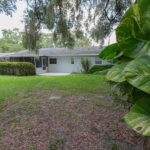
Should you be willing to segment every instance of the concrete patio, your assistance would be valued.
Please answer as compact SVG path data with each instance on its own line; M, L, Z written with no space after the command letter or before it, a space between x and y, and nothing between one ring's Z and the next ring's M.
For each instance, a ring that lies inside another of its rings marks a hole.
M72 74L70 73L41 73L43 74L39 74L39 76L64 76Z

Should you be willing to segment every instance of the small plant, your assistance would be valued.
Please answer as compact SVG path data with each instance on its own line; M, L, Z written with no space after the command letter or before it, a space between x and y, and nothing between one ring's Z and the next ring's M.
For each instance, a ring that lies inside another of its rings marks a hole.
M61 118L62 114L60 112L56 114L55 117L57 118Z
M57 147L55 143L50 143L49 146L49 150L57 150Z
M36 133L39 135L43 132L39 129L37 129Z
M112 150L121 150L120 146L115 143L115 141L111 140L107 143L109 144L109 149Z
M64 143L64 139L59 138L58 140L57 138L57 145L62 145Z
M28 123L28 124L25 125L25 128L30 130L34 128L34 125Z
M72 117L73 116L73 112L70 110L69 110L65 112L69 117Z
M49 150L56 150L61 147L63 146L64 140L65 139L59 138L58 139L57 138L55 142L51 142L49 145Z
M64 113L69 117L73 119L77 118L76 117L71 110L69 110Z
M106 106L100 102L97 102L96 103L95 102L96 106L102 107L100 106Z
M89 112L94 113L95 107L95 105L90 105L90 107L91 111Z
M0 129L0 138L2 136L3 132L1 128Z
M84 74L85 73L89 73L90 68L90 64L88 58L84 58L86 59L82 58L81 61L82 66Z
M35 147L30 147L29 150L37 150L37 148Z

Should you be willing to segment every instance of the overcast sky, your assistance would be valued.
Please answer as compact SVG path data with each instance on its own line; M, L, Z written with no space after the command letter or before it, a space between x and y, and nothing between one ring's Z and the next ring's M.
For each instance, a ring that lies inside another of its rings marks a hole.
M26 7L26 3L22 1L18 1L20 2L17 2L17 10L14 14L13 12L13 17L6 16L5 14L0 14L0 33L0 37L2 37L2 33L1 31L4 29L11 29L11 30L15 28L19 28L20 31L23 31L24 27L24 24L22 23L23 17L23 11L24 11ZM117 42L116 41L115 31L114 34L113 32L110 40L110 44L111 43ZM108 45L108 40L106 40L105 45Z
M24 24L21 22L23 18L23 12L26 7L26 3L24 2L19 1L18 3L17 1L17 10L14 14L13 12L13 17L6 16L5 14L0 14L0 37L2 36L1 31L4 29L9 29L20 28L18 29L23 30L24 28Z

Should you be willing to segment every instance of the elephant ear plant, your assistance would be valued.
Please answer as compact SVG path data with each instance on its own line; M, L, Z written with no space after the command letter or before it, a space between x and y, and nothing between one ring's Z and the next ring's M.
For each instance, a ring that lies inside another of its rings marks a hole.
M101 59L108 60L110 59L114 61L116 65L112 67L109 71L107 75L107 79L118 84L127 83L127 87L125 91L123 91L127 93L127 97L130 102L132 102L133 106L130 110L125 116L125 120L130 127L137 132L145 136L150 136L150 0L137 0L129 9L125 14L122 19L120 24L116 30L117 39L117 43L111 45L107 47L101 52L99 56Z

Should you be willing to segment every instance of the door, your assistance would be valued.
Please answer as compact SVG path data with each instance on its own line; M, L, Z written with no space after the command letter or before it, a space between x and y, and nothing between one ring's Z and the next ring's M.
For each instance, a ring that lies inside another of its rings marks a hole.
M48 64L47 60L48 62L47 57L43 57L42 60L43 73L44 72L46 72L48 66L46 65Z

